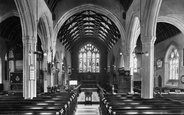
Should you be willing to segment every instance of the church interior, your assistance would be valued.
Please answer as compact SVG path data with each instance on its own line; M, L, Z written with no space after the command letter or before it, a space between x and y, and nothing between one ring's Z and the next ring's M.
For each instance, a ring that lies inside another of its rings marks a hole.
M0 0L0 115L130 115L145 115L143 114L156 115L160 114L169 115L184 115L184 12L184 0Z

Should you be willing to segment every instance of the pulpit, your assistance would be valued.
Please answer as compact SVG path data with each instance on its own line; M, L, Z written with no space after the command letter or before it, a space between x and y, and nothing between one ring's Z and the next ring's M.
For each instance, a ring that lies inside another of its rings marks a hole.
M118 93L126 93L130 92L131 88L131 78L130 71L128 70L124 70L124 68L120 68L118 69L119 75L119 81L118 85L119 83L118 88Z

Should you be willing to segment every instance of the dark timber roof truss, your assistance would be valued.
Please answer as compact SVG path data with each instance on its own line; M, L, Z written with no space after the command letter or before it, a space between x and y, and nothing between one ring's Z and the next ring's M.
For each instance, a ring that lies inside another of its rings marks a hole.
M88 10L76 14L70 17L62 26L58 34L58 38L68 50L72 50L71 49L75 44L77 42L83 38L91 37L98 40L104 44L107 48L109 50L111 49L118 40L120 37L120 33L118 29L114 23L106 16L102 14L100 14L90 10Z
M163 41L176 35L182 32L178 29L178 28L171 24L163 22L159 22L158 21L156 30L156 34L157 40L156 38L155 44L157 44Z

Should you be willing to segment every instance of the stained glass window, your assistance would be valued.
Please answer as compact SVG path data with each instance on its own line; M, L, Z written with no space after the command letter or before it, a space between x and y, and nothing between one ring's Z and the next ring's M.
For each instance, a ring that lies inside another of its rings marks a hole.
M170 69L169 74L169 79L172 80L177 80L179 76L178 77L179 73L178 75L179 71L179 55L177 49L173 48L171 51L170 55L169 56L169 71Z
M83 73L88 72L96 73L100 72L100 56L99 51L96 47L91 44L86 44L86 45L82 47L79 51L79 73Z

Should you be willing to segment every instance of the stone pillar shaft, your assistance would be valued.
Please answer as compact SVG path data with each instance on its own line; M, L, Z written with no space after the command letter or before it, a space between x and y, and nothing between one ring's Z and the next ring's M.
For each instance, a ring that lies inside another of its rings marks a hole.
M34 52L36 47L35 46L35 40L33 40L33 38L29 36L23 38L23 97L26 99L36 97L36 67L35 69L36 65L36 56L32 53ZM32 76L30 76L30 66L34 67L34 75ZM32 79L31 78L31 77L35 79L34 80Z
M132 57L130 56L131 54L128 55L128 54L124 56L124 60L125 64L124 62L125 66L125 70L130 70L130 77L131 77L130 80L130 92L128 93L134 93L133 89L134 83L133 84L134 80L132 73L131 72L132 72L131 68L132 70L130 63L132 62L129 62L133 60L129 59ZM131 53L131 52L130 51L130 53Z
M147 51L149 55L143 54L142 57L142 80L141 93L141 97L144 98L153 98L153 94L154 82L154 44L151 42L147 41L143 41L142 47L142 51L144 52ZM150 38L146 38L144 39L148 39Z

